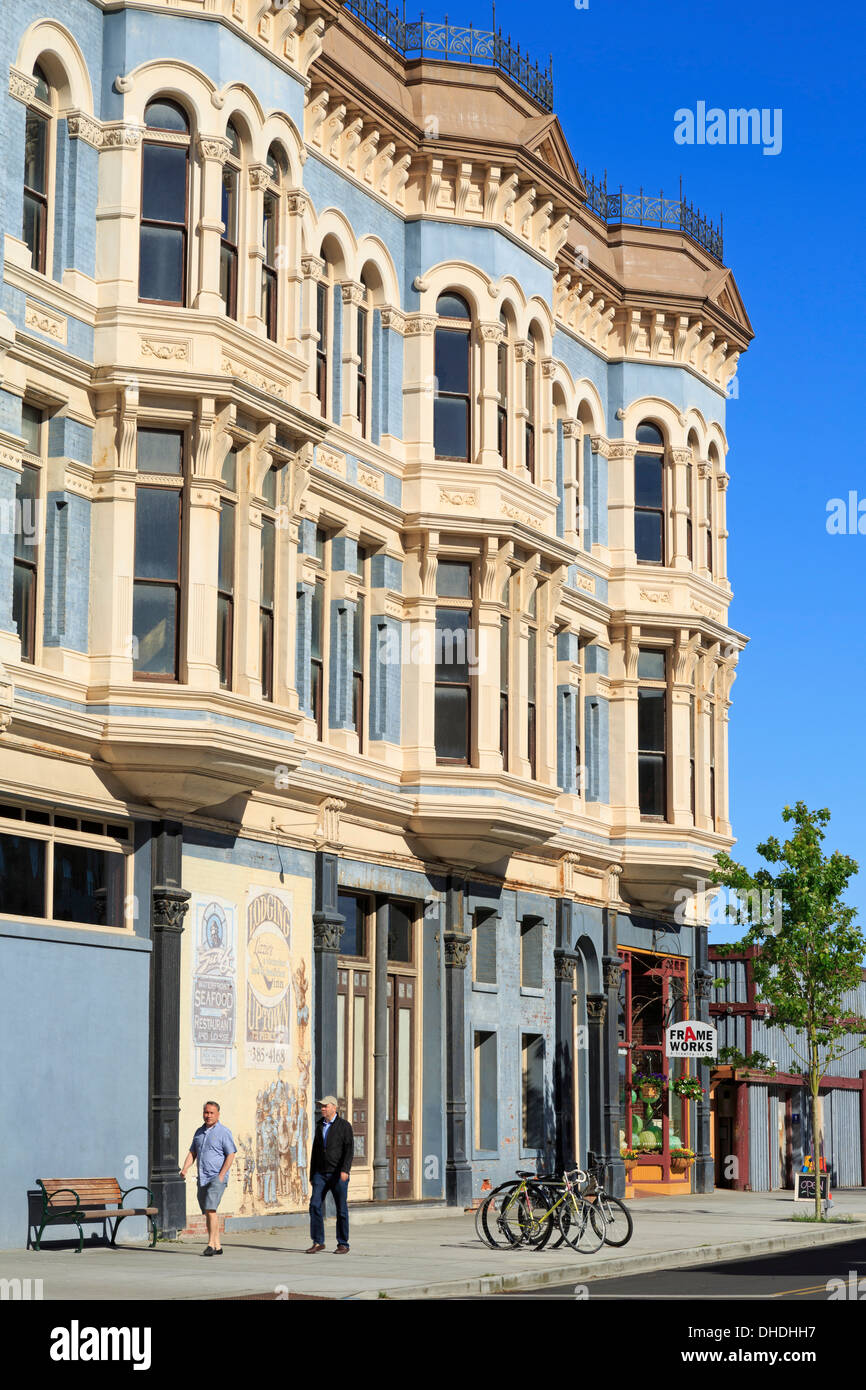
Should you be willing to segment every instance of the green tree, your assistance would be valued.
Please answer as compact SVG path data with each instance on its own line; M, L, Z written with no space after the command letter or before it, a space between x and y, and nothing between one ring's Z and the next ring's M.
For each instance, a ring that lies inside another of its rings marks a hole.
M722 954L756 945L760 952L752 959L757 1000L769 1006L768 1020L782 1028L795 1056L802 1062L803 1076L810 1093L813 1158L816 1177L815 1218L821 1220L818 1104L820 1083L832 1063L853 1049L844 1045L851 1035L866 1032L866 1019L845 1014L843 995L859 986L866 939L855 919L855 910L841 901L851 878L858 870L857 862L837 851L825 856L822 847L831 813L826 809L810 811L802 800L783 809L782 821L794 823L795 830L783 844L773 835L756 850L776 871L761 866L754 874L722 852L715 857L719 868L710 875L712 883L736 890L740 904L746 905L740 919L749 928L742 941L715 949Z

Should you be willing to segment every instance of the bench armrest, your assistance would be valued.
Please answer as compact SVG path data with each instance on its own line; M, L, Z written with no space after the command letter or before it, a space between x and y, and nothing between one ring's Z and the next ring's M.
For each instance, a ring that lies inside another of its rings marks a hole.
M138 1190L146 1191L149 1201L149 1205L153 1205L153 1197L152 1190L145 1185L141 1184L122 1191L121 1196L121 1204L125 1201L126 1197L132 1192Z
M44 1207L49 1207L57 1197L70 1194L74 1197L76 1207L81 1207L81 1201L78 1193L71 1189L58 1189L49 1195L43 1185L43 1190L42 1194Z

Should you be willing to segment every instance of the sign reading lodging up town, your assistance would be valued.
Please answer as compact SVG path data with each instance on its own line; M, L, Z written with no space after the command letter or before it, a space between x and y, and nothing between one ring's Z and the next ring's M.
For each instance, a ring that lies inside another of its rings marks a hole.
M717 1051L717 1029L712 1024L695 1020L687 1020L667 1026L666 1041L665 1054L667 1058L714 1057Z

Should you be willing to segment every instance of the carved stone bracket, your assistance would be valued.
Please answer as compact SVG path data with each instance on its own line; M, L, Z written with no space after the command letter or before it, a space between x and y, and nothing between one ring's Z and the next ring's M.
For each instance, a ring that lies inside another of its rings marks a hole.
M153 890L153 925L156 930L182 933L184 918L187 912L191 895L189 891L169 886L156 886Z
M702 968L694 971L693 982L695 1001L703 1001L711 996L714 977L710 972Z
M468 960L471 944L471 935L462 932L446 931L443 936L443 940L445 951L445 968L465 969Z
M623 960L618 956L605 956L603 960L604 982L606 991L619 989L623 966Z
M608 1000L606 994L586 994L587 1017L589 1022L598 1025L603 1024L606 1017Z
M574 985L576 961L574 954L558 946L554 951L554 975L556 982Z
M337 920L326 913L313 913L313 947L315 952L323 952L338 953L344 929L344 921L341 917Z

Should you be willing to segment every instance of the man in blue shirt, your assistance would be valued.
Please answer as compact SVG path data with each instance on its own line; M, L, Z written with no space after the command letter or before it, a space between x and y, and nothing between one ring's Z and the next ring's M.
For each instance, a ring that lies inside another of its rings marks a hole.
M185 1178L188 1170L195 1161L198 1165L198 1202L207 1222L208 1244L202 1255L207 1256L222 1255L217 1209L226 1189L229 1171L236 1149L232 1134L219 1120L220 1108L218 1102L208 1101L203 1108L203 1125L196 1130L190 1148L180 1172L181 1177Z

